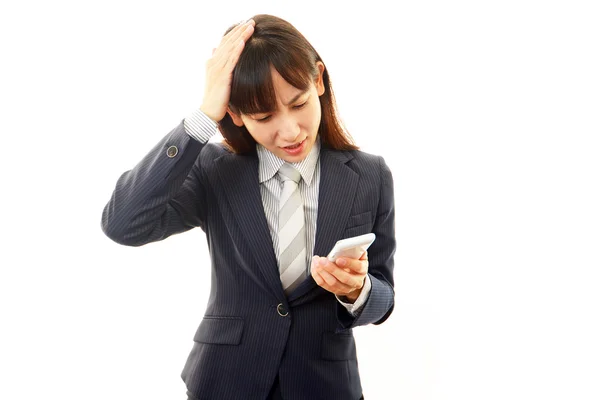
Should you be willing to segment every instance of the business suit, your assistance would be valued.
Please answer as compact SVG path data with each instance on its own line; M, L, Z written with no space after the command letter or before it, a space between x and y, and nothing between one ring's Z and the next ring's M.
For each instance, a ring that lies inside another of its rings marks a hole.
M201 143L186 135L183 122L174 129L133 169L120 177L114 192L103 213L102 227L110 238L123 245L140 246L198 226L205 231L211 258L211 291L205 314L194 337L194 344L182 373L187 389L198 399L266 399L277 376L285 400L324 399L359 399L362 393L352 327L384 323L394 308L393 256L395 248L393 183L391 173L382 158L357 151L339 151L323 148L320 155L321 171L317 225L314 254L325 256L338 239L374 232L378 237L369 250L369 274L371 289L368 300L355 318L338 302L333 294L318 286L311 275L286 298L280 281L275 254L260 197L257 154L234 155L216 143Z

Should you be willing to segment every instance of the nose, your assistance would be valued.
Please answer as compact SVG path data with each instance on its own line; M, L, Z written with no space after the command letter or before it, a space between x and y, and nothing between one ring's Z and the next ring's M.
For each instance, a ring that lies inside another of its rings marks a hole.
M281 139L287 143L294 143L300 138L301 130L299 125L295 118L288 117L282 119L278 128L278 135Z

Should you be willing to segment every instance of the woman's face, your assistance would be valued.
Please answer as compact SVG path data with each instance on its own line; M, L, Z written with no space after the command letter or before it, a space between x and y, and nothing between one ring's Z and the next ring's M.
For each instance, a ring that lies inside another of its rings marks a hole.
M270 113L236 115L228 111L237 127L245 125L250 134L256 141L278 157L290 163L302 161L310 152L315 142L321 117L321 109L319 98L324 92L322 76L324 69L324 64L318 61L319 76L310 86L308 90L304 92L286 82L275 69L271 68L272 77L277 100L277 110Z

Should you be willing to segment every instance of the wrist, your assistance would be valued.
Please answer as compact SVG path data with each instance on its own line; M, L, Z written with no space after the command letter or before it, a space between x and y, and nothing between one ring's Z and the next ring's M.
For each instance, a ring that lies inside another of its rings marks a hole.
M223 118L218 118L215 113L208 109L203 105L201 106L200 107L200 111L205 114L205 115L216 123L217 123Z
M354 303L358 298L361 292L361 289L358 289L344 296L348 303Z

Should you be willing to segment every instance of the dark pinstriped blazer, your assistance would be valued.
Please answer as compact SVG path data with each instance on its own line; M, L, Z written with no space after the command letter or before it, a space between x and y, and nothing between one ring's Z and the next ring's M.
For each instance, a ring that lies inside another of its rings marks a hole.
M285 400L339 400L360 399L362 392L352 327L383 323L390 315L394 307L393 257L396 249L392 174L382 158L359 151L338 151L321 147L321 178L314 254L325 256L338 239L374 232L377 238L368 251L371 291L363 309L355 318L339 303L333 294L319 287L311 275L286 298L280 280L276 258L261 199L258 177L258 159L256 154L240 155L232 154L217 143L202 144L186 134L182 121L131 170L121 176L102 216L102 228L106 235L122 245L140 246L199 226L205 233L211 257L211 290L205 314L193 339L193 347L181 375L189 391L200 400L254 399L265 400L277 375Z

